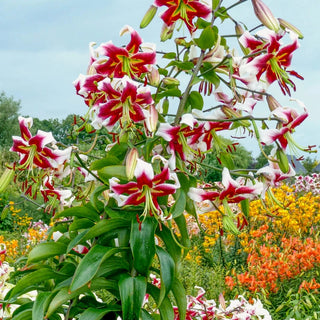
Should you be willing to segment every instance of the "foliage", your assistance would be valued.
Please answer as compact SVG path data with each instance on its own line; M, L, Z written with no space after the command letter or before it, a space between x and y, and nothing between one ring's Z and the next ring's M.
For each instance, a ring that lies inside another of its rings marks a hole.
M18 114L20 107L20 101L16 101L11 97L7 97L4 92L0 92L0 121L1 125L0 130L0 143L1 149L10 146L12 142L12 136L17 135L19 131L18 122Z

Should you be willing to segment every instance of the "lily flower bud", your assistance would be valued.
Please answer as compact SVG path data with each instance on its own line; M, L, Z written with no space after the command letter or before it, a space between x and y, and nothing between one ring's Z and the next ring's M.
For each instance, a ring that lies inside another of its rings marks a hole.
M12 180L14 176L14 172L16 172L12 169L6 168L1 177L0 178L0 193L3 193L5 191L9 184Z
M181 82L177 79L172 77L165 77L163 80L163 84L167 86L178 86L180 83Z
M150 72L147 74L148 80L150 84L150 85L158 87L157 86L159 85L160 81L160 75L158 69L154 67L152 67Z
M274 16L269 8L260 0L252 0L252 2L255 14L262 24L266 27L277 32L281 31L280 30L280 25L278 19L274 17Z
M236 35L239 37L244 34L244 30L240 24L238 23L236 23L235 28ZM240 47L242 51L245 55L248 55L250 53L250 49L248 48L246 48L239 42Z
M233 109L229 107L223 106L221 109L222 111L227 117L232 118L241 118L243 116L240 113ZM238 122L241 126L245 127L249 127L251 124L248 120L242 119L241 120L239 119Z
M163 42L167 40L172 38L175 25L176 24L171 24L173 25L169 26L164 23L162 28L160 36L160 40Z
M131 149L127 156L126 161L126 174L128 179L131 180L134 176L135 169L137 164L138 154L138 152L136 148L132 148L134 149Z
M278 20L280 24L281 28L286 29L288 29L292 31L297 34L299 39L303 39L304 36L303 35L301 31L293 25L290 23L280 18L278 18Z
M280 107L282 107L280 103L272 96L271 95L267 95L266 99L269 107L269 109L271 112Z
M151 105L149 111L150 111L149 124L149 128L148 128L150 132L155 132L157 128L158 120L158 111L156 109L155 105Z
M157 7L153 5L152 4L144 16L140 24L140 28L144 28L147 27L154 17L157 11Z
M276 152L276 156L279 162L278 164L280 169L283 173L288 173L290 169L289 164L288 158L283 150L283 149L278 148Z

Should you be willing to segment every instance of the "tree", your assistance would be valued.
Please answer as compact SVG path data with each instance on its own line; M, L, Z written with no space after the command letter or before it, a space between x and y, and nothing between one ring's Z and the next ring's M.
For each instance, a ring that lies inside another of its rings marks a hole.
M0 131L0 147L6 147L12 145L12 136L19 133L18 119L20 106L20 101L15 101L13 97L7 97L5 93L1 91L0 98L0 124L1 122Z
M244 146L237 144L233 141L229 139L222 138L223 143L225 147L225 150L217 152L217 150L207 155L203 163L204 170L200 173L205 175L205 181L210 182L221 181L222 175L222 163L225 161L229 161L233 162L234 169L246 169L250 167L253 161L252 155L250 151L246 150ZM214 169L219 167L221 171Z

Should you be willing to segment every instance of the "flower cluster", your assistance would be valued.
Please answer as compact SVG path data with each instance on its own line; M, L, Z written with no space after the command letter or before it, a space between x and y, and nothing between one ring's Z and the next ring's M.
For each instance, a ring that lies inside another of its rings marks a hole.
M302 192L306 193L310 192L314 195L319 195L320 193L320 174L318 173L314 173L310 176L304 176L300 175L295 178L295 184L294 184L296 192Z
M214 300L208 300L204 298L205 292L202 288L198 288L199 290L197 297L189 296L187 298L187 314L185 319L188 320L205 319L209 320L222 319L231 319L235 320L240 319L244 319L251 320L249 319L271 320L271 317L269 313L263 306L259 299L254 299L252 303L248 302L243 296L239 296L238 299L230 300L228 304L221 294L219 301L220 303L218 307ZM180 320L179 314L177 308L173 310L175 310L175 320Z

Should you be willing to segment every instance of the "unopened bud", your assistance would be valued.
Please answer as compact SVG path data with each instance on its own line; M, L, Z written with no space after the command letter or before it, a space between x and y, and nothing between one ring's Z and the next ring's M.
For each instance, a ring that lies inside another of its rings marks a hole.
M177 79L172 77L165 77L163 80L163 84L167 86L178 86L180 83L181 82Z
M224 215L222 218L222 222L223 228L225 231L230 232L235 235L239 235L240 233L235 224L234 223L233 219L229 216L228 215Z
M144 16L140 24L140 28L144 28L147 27L154 17L157 11L157 7L153 5L152 4Z
M243 35L244 31L244 30L240 24L238 23L236 23L235 28L236 35L238 36L238 40L240 36ZM248 55L250 53L250 49L248 48L246 48L239 42L240 47L242 51L245 55Z
M286 29L288 29L292 31L297 34L299 39L303 39L304 36L303 35L301 31L293 25L290 23L280 18L278 18L278 20L280 24L281 28Z
M237 118L241 118L242 116L238 111L234 110L233 109L229 107L223 106L221 109L224 114L229 118L235 119ZM248 127L250 126L250 122L248 120L242 119L240 119L236 122L242 126L244 127Z
M136 167L137 161L139 155L137 150L138 149L135 148L131 149L127 156L126 161L126 174L128 179L131 180L134 176L134 172Z
M182 46L186 46L187 42L186 43L185 37L180 37L178 38L177 38L174 40L176 44Z
M278 163L280 170L284 173L288 173L290 169L289 164L288 158L283 150L283 149L278 148L276 152L276 156L279 162Z
M1 177L0 178L0 193L3 193L7 188L9 184L12 180L14 176L14 170L12 169L6 168Z
M272 96L271 95L267 95L266 99L269 107L269 109L271 112L280 107L282 107L280 103Z
M164 23L162 28L160 36L160 40L163 42L167 40L172 38L175 24L174 24L170 26L169 26Z
M280 29L280 25L278 19L274 17L274 16L269 8L260 0L252 0L252 2L255 14L262 24L266 27L278 33Z
M153 105L152 104L149 108L149 116L146 118L145 123L149 132L152 133L156 131L158 123L158 111L157 111L155 106Z
M148 76L148 80L150 84L150 85L154 86L158 86L160 82L160 75L158 69L154 67L152 67L150 72L148 73L147 78Z

